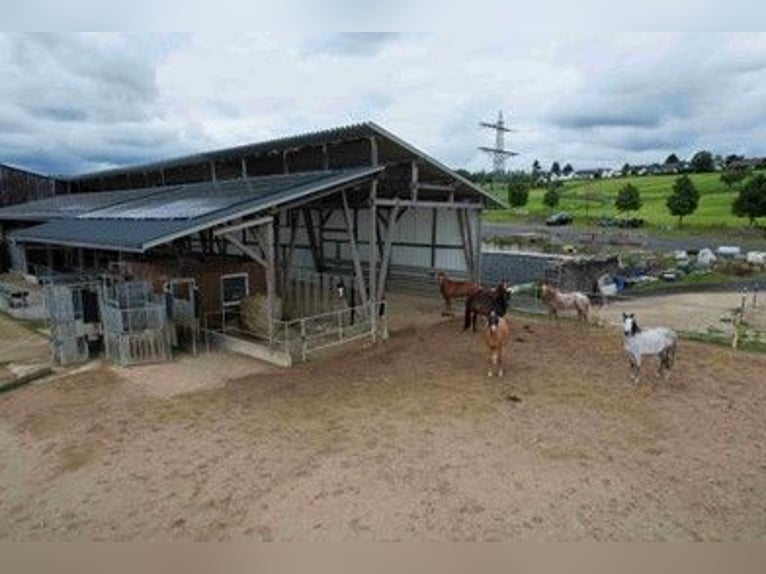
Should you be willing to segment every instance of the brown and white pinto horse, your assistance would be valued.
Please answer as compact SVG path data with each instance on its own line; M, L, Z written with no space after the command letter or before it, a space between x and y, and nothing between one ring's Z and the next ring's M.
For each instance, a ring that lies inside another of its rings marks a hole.
M468 281L458 281L449 279L445 274L440 272L436 278L443 298L445 303L445 308L442 312L442 316L452 316L452 300L458 298L462 298L466 297L480 289L480 285L474 282Z
M587 323L589 322L591 305L588 296L581 292L564 292L560 291L547 282L543 281L541 285L541 298L543 303L549 310L550 314L558 320L558 311L572 310L576 310L578 316L578 320L583 320Z
M483 340L489 350L489 364L488 377L493 377L493 371L496 371L499 377L503 377L503 361L502 357L504 348L510 337L510 325L507 319L498 315L497 311L491 310L487 318L487 326L483 334Z

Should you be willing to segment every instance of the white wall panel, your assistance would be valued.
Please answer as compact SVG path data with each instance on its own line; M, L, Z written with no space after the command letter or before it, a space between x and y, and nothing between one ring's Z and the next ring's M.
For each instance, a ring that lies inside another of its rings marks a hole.
M457 210L440 209L437 218L437 229L436 240L437 244L450 245L461 245L461 236L457 216Z
M400 218L395 227L394 242L416 243L430 245L431 241L432 210L420 209L408 209Z
M436 249L435 267L438 269L451 270L463 272L467 272L467 267L463 250L454 249Z
M430 267L430 247L418 247L396 246L392 248L391 257L391 265L399 265L421 267Z

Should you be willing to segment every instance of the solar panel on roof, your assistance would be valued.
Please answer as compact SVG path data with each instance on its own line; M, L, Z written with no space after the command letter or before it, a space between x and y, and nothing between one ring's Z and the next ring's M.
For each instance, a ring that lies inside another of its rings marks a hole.
M381 171L381 166L336 171L296 174L289 176L255 178L247 181L239 180L216 186L210 183L183 186L138 200L124 203L73 218L63 218L32 227L13 231L12 235L17 241L48 244L141 252L179 237L238 218L250 216L281 204L303 198L315 193L371 178ZM194 204L195 199L204 199L204 204Z
M343 174L342 170L330 172L312 172L222 181L223 182L205 182L182 185L172 190L126 202L81 214L80 219L186 220L204 216L256 199L264 199L285 190L293 189L312 182L317 182Z

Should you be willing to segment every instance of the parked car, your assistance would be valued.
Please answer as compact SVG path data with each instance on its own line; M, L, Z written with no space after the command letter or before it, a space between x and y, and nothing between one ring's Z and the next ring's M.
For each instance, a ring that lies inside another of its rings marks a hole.
M559 212L547 218L545 224L549 226L567 225L572 223L573 219L571 215L567 212Z

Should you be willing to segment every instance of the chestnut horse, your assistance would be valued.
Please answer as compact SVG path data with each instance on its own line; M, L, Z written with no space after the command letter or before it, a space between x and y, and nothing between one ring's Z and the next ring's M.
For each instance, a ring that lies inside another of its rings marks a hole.
M467 330L471 326L474 333L476 330L476 321L478 315L489 316L490 312L494 310L498 316L502 317L506 314L508 303L508 299L511 289L507 280L503 279L493 290L481 289L472 293L466 298L465 309L464 326L463 331Z
M549 310L550 314L558 320L558 311L575 309L578 315L578 320L583 320L587 323L589 321L591 304L588 296L581 292L573 292L569 293L560 291L547 282L543 282L541 286L541 299L543 303Z
M452 300L456 298L463 298L480 289L480 287L477 283L469 281L458 281L449 279L444 273L437 274L437 281L440 291L445 303L445 308L442 312L442 316L452 316Z
M483 334L483 340L489 350L489 364L488 377L492 377L494 369L499 377L503 377L503 361L502 359L503 349L510 337L510 325L508 320L498 315L497 311L493 310L488 314L487 326Z

